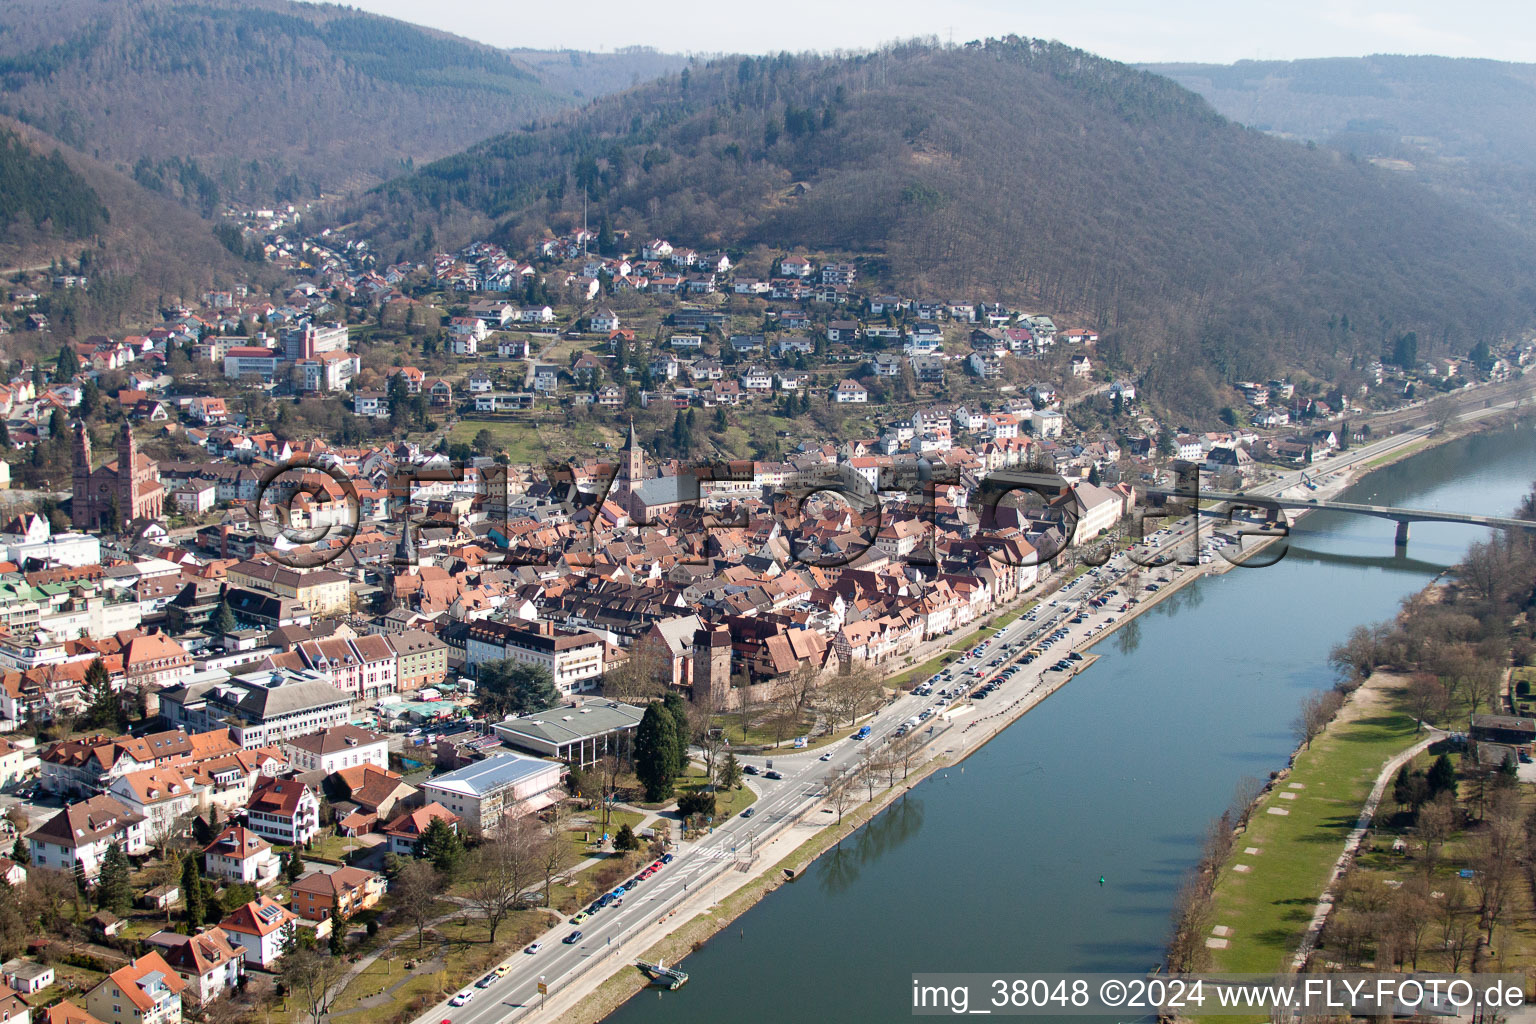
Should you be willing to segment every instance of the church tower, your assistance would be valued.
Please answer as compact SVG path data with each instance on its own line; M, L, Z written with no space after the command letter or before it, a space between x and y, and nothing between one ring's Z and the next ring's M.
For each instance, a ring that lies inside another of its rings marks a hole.
M622 453L618 472L620 480L626 485L625 490L631 490L644 481L646 472L643 452L637 440L633 419L631 418L627 440Z
M73 525L78 530L86 531L95 529L94 503L90 490L92 458L89 436L84 423L78 420L74 425L73 452L73 486L71 503Z
M120 521L107 524L107 528L120 531L126 522L140 515L140 502L141 484L136 445L129 422L124 421L117 443L117 505Z

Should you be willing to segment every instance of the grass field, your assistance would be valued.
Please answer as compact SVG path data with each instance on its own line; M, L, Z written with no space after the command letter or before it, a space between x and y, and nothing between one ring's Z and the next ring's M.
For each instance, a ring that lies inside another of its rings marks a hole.
M1349 705L1341 719L1296 757L1294 771L1258 802L1247 830L1236 838L1233 854L1219 871L1212 922L1232 929L1227 948L1211 950L1217 970L1256 972L1285 970L1306 929L1317 900L1384 763L1416 740L1414 720L1391 703L1396 694L1364 689L1359 693L1375 695ZM1233 870L1239 863L1250 868L1245 873ZM1286 810L1286 815L1270 814L1270 809ZM1248 848L1258 848L1258 855L1244 854Z
M513 912L498 930L496 942L490 944L486 924L468 914L433 929L441 938L435 941L430 937L418 953L414 929L402 929L390 937L396 951L372 964L346 987L334 1001L330 1009L331 1019L348 1024L377 1024L393 1020L418 1000L426 1000L426 1006L470 983L546 929L553 919L542 911ZM406 960L429 958L412 970L405 969Z
M1360 468L1367 471L1379 467L1385 463L1403 458L1438 441L1437 437L1426 437L1391 452L1368 461Z
M491 420L463 419L454 424L449 434L450 443L471 443L480 430L487 430L494 439L493 453L505 452L513 464L541 465L553 458L587 457L599 452L604 444L617 446L623 442L617 431L590 421L577 421L568 428L561 422L539 422L532 419L513 419Z
M731 790L715 790L717 821L739 812L754 803L757 798L757 794L744 785L737 789ZM698 766L691 766L685 778L680 780L676 788L677 796L704 789L707 784L704 769Z

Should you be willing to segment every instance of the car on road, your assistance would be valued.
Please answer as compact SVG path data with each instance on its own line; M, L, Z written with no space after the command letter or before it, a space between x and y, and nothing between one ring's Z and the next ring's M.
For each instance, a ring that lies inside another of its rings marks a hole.
M748 764L743 766L743 773L749 775L757 775L761 773L755 765Z
M487 975L476 983L476 987L483 989L488 987L498 979L494 972Z
M574 930L562 940L563 943L568 945L573 944L580 940L583 933L579 930Z
M541 942L535 941L527 946L524 950L524 954L536 954L542 947Z
M766 772L764 777L770 780L782 780L783 777L781 773L776 770L770 770Z
M819 761L828 761L832 759L833 753L829 751L820 756Z
M472 1000L475 994L474 989L464 989L457 993L450 1001L450 1005L457 1007L462 1007Z
M743 810L739 816L743 819L751 818L755 812L755 808L749 807Z

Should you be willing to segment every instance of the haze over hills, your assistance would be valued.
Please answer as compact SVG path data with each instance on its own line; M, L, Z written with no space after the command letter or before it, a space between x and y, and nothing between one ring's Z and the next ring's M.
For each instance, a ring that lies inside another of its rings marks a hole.
M1146 66L1205 96L1223 115L1261 130L1334 146L1414 177L1525 227L1536 227L1536 87L1536 64L1423 56L1374 55L1369 57L1266 62L1246 61L1231 65L1171 64Z
M1258 378L1306 365L1347 381L1349 363L1369 360L1397 331L1417 330L1427 348L1458 352L1527 323L1536 293L1518 232L1467 213L1399 176L1326 149L1312 150L1239 127L1172 81L1054 43L1011 39L956 50L912 44L861 57L725 58L615 96L536 128L492 139L381 187L355 212L392 251L415 251L488 233L515 243L579 220L583 186L591 197L593 220L687 244L852 250L866 255L866 271L906 292L1008 300L1087 320L1104 332L1106 352L1153 375L1172 404L1196 409L1220 379Z
M288 200L380 181L417 161L435 158L594 95L677 67L682 59L643 51L596 55L509 53L433 30L347 8L272 0L11 0L0 6L0 110L96 157L132 171L142 184L179 198L206 213L229 196L262 196Z

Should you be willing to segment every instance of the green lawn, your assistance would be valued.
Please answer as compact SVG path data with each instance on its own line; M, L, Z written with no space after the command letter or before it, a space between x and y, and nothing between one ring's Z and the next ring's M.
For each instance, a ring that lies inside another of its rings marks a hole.
M332 1020L349 1024L376 1024L393 1020L412 1005L419 1011L478 978L543 931L553 921L544 911L524 911L511 914L498 930L496 944L489 943L486 925L471 913L435 928L442 940L429 939L418 953L413 927L402 929L392 936L393 953L372 964L340 993L331 1007ZM430 958L408 972L405 962ZM369 999L374 1005L362 1005Z
M337 836L328 832L314 838L310 848L304 855L329 860L346 862L348 853L365 848L358 839Z
M581 858L604 852L598 845L605 830L611 836L616 834L626 822L633 828L637 828L644 816L638 812L616 809L612 811L609 823L605 825L600 824L601 810L595 807L592 811L583 813L582 818L590 817L592 823L588 824L584 821L578 824L574 823L565 833L565 837L571 844L576 855Z
M732 745L763 746L773 749L777 740L780 750L787 745L792 748L794 739L807 734L815 722L811 715L803 715L799 727L795 729L784 729L782 733L766 724L751 722L744 731L741 714L729 713L715 717L713 725L724 730L724 734ZM753 709L759 714L767 714L768 708Z
M962 657L962 651L950 649L930 660L903 672L887 680L888 685L900 689L908 689Z
M756 801L758 795L744 785L734 790L715 790L716 800L717 820L738 813ZM679 781L676 790L678 796L705 788L707 784L704 769L699 766L691 766L685 778Z
M1232 855L1219 871L1211 922L1232 928L1228 948L1210 950L1217 970L1252 972L1285 970L1307 927L1316 902L1385 761L1416 740L1414 721L1383 699L1355 720L1337 723L1297 756L1294 771L1258 802L1247 830L1236 838ZM1232 870L1237 863L1251 866L1247 873ZM1284 816L1268 813L1273 807L1290 812ZM1261 850L1256 856L1243 853L1247 847ZM1281 793L1296 793L1295 799L1281 799Z
M551 420L529 418L486 420L468 418L456 422L448 434L450 443L471 443L481 429L488 431L494 439L493 453L505 452L513 464L542 465L552 459L581 454L590 455L603 444L617 445L623 441L615 429L589 420L578 420L568 428L558 419Z
M1390 461L1399 459L1439 441L1438 437L1426 437L1411 443L1405 446L1366 462L1362 468L1368 470L1376 468Z

